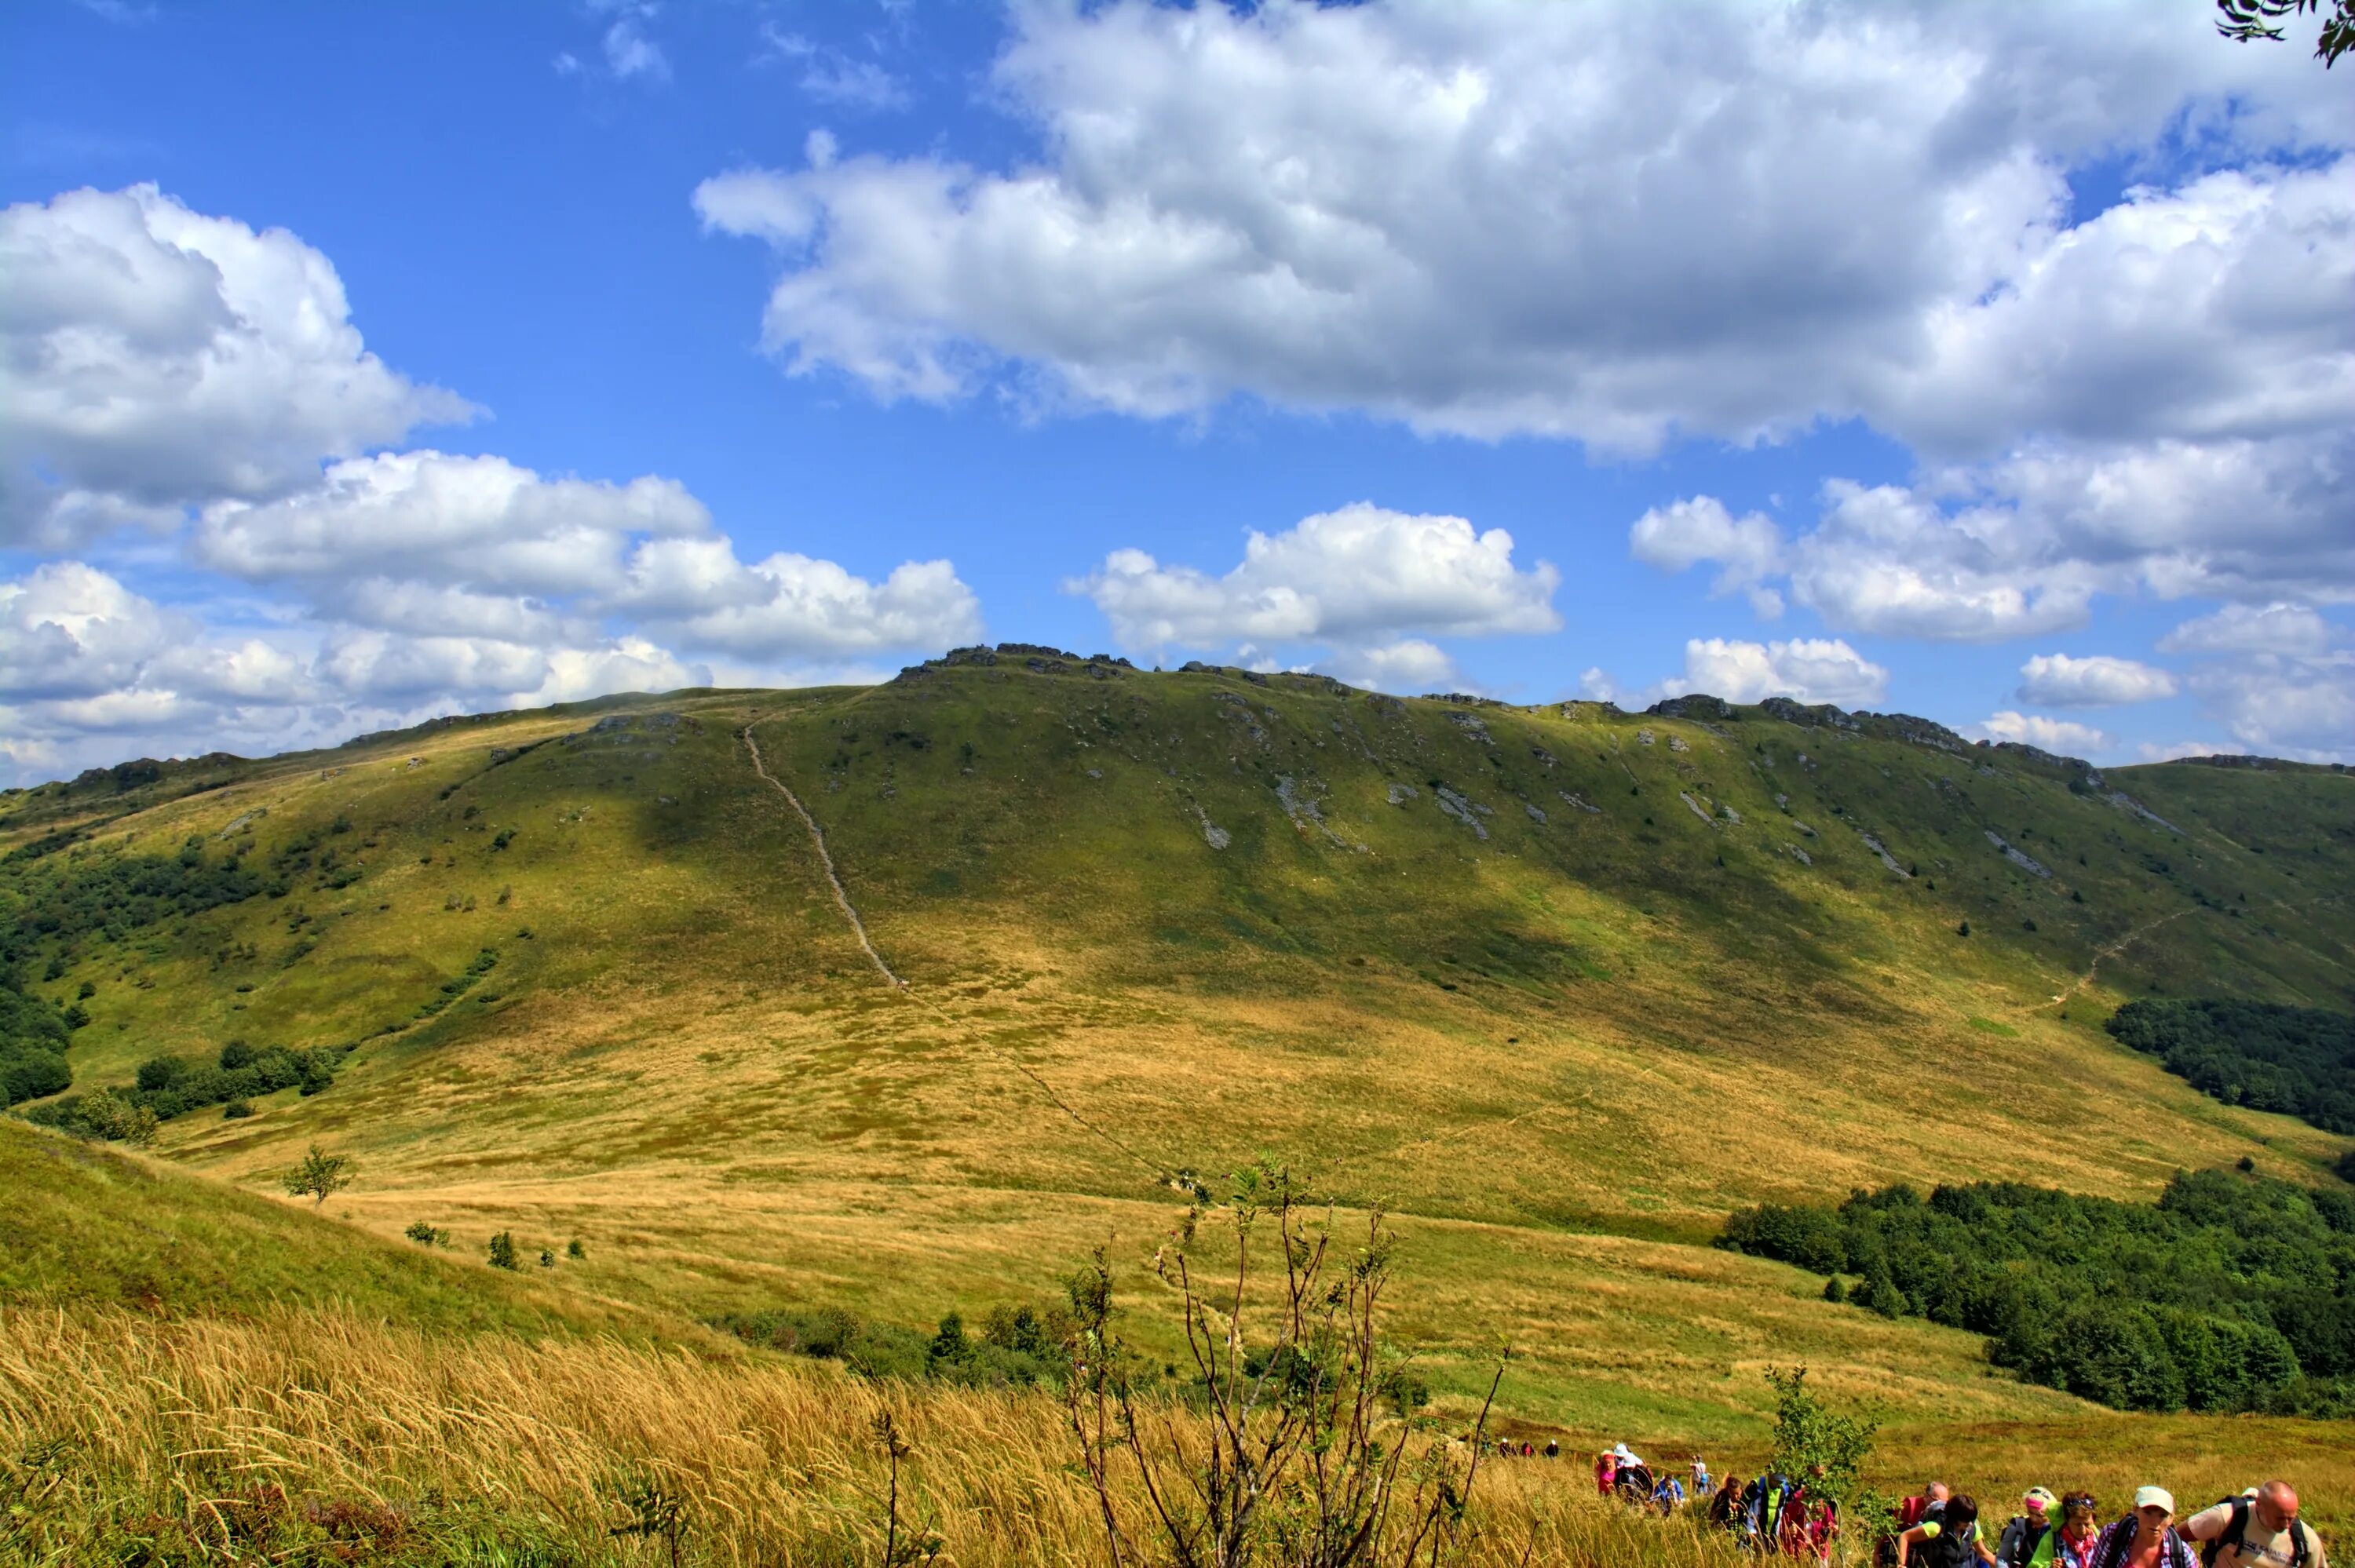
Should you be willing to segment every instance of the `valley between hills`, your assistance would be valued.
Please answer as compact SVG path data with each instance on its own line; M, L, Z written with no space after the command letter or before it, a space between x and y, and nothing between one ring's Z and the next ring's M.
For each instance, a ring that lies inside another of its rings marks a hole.
M2325 1187L2350 1139L2207 1097L2103 1031L2126 999L2224 996L2343 1008L2355 990L2355 779L2337 769L2230 759L2104 770L1898 716L1689 698L1657 712L1374 695L1316 677L1200 668L1165 673L1014 645L961 652L868 689L684 692L442 721L318 753L127 765L0 799L0 903L29 992L83 1012L68 1053L77 1094L128 1084L155 1057L331 1047L333 1082L165 1118L152 1154L187 1173L261 1193L314 1142L353 1158L359 1177L325 1212L389 1242L421 1222L477 1259L489 1234L583 1255L534 1283L611 1323L835 1306L911 1328L1040 1299L1096 1245L1133 1277L1183 1203L1172 1179L1272 1156L1345 1209L1384 1208L1403 1241L1395 1322L1444 1402L1475 1395L1499 1343L1515 1351L1503 1406L1529 1429L1713 1443L1755 1440L1770 1364L1806 1363L1825 1388L1923 1422L2072 1425L2126 1419L1995 1370L1977 1335L1824 1301L1816 1276L1709 1245L1737 1206L1839 1199L1855 1187L1999 1179L2147 1201L2175 1171L2232 1165ZM165 891L127 906L101 895L134 885Z

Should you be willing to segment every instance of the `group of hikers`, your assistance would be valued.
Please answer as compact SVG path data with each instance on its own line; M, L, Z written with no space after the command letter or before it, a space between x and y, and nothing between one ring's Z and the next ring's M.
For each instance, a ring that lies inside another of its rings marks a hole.
M2031 1487L2021 1496L2019 1511L1998 1527L1981 1519L1977 1501L1936 1481L1904 1500L1875 1533L1873 1568L2329 1568L2323 1542L2298 1517L2299 1499L2289 1482L2274 1479L2178 1519L2172 1493L2155 1484L2137 1489L2130 1510L2108 1520L2093 1493ZM1599 1494L1665 1514L1704 1502L1709 1524L1732 1532L1756 1552L1828 1565L1842 1523L1837 1504L1802 1479L1772 1473L1713 1482L1702 1456L1691 1454L1683 1475L1656 1471L1623 1443L1596 1455L1594 1473ZM1548 1442L1545 1456L1558 1457L1559 1445Z

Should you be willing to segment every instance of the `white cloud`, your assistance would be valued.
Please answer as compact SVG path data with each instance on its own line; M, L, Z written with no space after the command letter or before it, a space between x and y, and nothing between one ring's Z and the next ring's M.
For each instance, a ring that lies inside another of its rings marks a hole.
M1359 503L1308 517L1281 535L1248 533L1243 561L1220 577L1183 566L1164 566L1141 550L1115 549L1099 570L1065 587L1088 596L1111 621L1115 639L1129 651L1326 640L1366 648L1412 632L1478 635L1552 631L1562 624L1550 603L1561 574L1542 560L1525 571L1514 567L1512 536L1500 528L1479 533L1463 517L1403 514Z
M690 647L764 659L948 646L980 635L978 602L947 561L902 564L878 586L831 562L784 552L748 566L712 527L707 509L677 482L648 476L623 484L545 477L499 458L419 450L345 461L329 468L318 488L262 504L221 503L205 512L193 544L197 558L214 568L259 583L297 583L323 611L346 623L410 636L545 648L595 642L602 620L623 614Z
M858 110L879 111L905 109L911 101L906 85L876 61L857 58L839 49L764 23L761 32L767 48L763 58L795 62L801 69L796 82L803 92L817 101Z
M1081 403L1152 416L1201 409L1240 392L1297 409L1352 408L1475 437L1533 432L1642 450L1679 431L1749 439L1854 415L1917 443L1961 452L1997 450L2032 430L2209 437L2289 420L2344 422L2350 392L2349 186L2343 167L2214 175L2068 224L2068 164L2189 126L2226 150L2355 143L2346 107L2285 57L2229 49L2156 15L2112 11L2060 24L1990 7L1714 6L1682 27L1617 27L1595 9L1416 5L1170 7L1020 8L995 85L1039 129L1042 155L1000 174L924 154L719 175L697 192L708 225L776 244L785 268L767 308L766 338L795 372L832 366L888 397L952 398L1017 369Z
M654 83L668 82L672 71L662 48L647 36L645 27L658 13L658 7L643 0L591 0L591 9L610 14L614 17L602 35L602 45L608 70L619 81L640 78Z
M1413 694L1462 688L1465 684L1452 656L1434 644L1423 639L1404 639L1384 645L1344 649L1317 667L1350 685L1385 692Z
M1852 707L1879 703L1886 694L1889 671L1868 660L1841 640L1797 640L1760 642L1715 639L1687 641L1685 675L1659 683L1653 699L1699 692L1745 704L1776 694L1806 703L1828 703Z
M1713 638L1687 640L1684 671L1636 690L1625 689L1601 667L1588 668L1580 678L1580 695L1636 709L1669 697L1702 694L1745 705L1779 695L1809 704L1828 703L1854 708L1878 703L1885 696L1891 673L1838 639L1800 639L1763 642Z
M2025 744L2062 755L2081 756L2108 749L2112 738L2101 730L2081 723L2004 710L1993 715L1980 726L1968 726L1964 733L1978 737Z
M0 523L47 549L115 526L142 525L165 536L136 556L160 581L170 552L256 589L238 604L205 599L205 578L178 576L182 609L157 605L85 560L54 559L0 587L0 753L17 769L119 758L123 751L278 750L411 722L455 707L521 706L627 689L666 689L711 680L698 652L723 652L747 675L789 681L812 669L844 679L855 656L936 648L980 635L979 605L947 561L906 562L875 583L835 563L785 551L747 565L684 485L652 475L620 483L538 473L494 455L355 450L401 436L416 419L468 411L450 395L416 387L363 352L329 261L292 236L194 214L147 186L112 196L84 191L1 213L0 361L11 397ZM623 6L615 24L644 22L650 9Z
M1754 512L1735 519L1717 498L1703 494L1649 510L1630 528L1630 549L1636 558L1672 572L1679 572L1706 560L1722 565L1711 590L1714 597L1743 589L1760 616L1773 620L1784 609L1780 593L1763 585L1763 579L1780 567L1783 546L1780 532L1768 517Z
M81 190L0 211L0 270L9 281L0 302L0 373L8 387L8 418L0 429L0 541L56 547L126 523L168 527L190 503L277 495L314 479L319 461L399 439L417 424L465 418L474 411L453 394L410 382L367 352L349 318L341 281L326 258L289 233L195 214L149 185L113 193Z
M689 644L748 656L818 655L838 656L893 648L942 647L977 641L983 631L978 601L947 560L902 563L879 585L854 576L834 563L782 552L743 569L746 581L758 587L759 599L736 598L673 622Z
M2179 688L2170 672L2130 660L2103 654L2085 657L2053 654L2034 656L2021 666L2022 683L2016 694L2020 701L2044 706L2062 707L2102 706L2142 702L2174 696Z
M2320 614L2307 608L2278 603L2265 606L2229 605L2211 614L2183 622L2158 641L2161 652L2196 653L2256 653L2291 656L2321 654L2338 640L2332 627Z

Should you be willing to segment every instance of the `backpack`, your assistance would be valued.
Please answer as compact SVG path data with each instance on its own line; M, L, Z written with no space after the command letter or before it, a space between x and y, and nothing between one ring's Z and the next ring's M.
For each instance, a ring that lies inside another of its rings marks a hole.
M2237 1563L2244 1544L2247 1527L2252 1512L2252 1501L2247 1497L2237 1495L2219 1501L2219 1506L2229 1504L2232 1511L2225 1530L2212 1542L2202 1543L2200 1561L2202 1568L2212 1568L2219 1554L2228 1545L2235 1551ZM2289 1527L2292 1547L2292 1568L2305 1568L2311 1555L2309 1535L2301 1520L2293 1520Z

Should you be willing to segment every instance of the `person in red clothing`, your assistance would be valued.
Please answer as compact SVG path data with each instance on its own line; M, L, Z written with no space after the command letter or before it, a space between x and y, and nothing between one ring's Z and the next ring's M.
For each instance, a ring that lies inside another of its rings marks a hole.
M2094 1554L2099 1541L2098 1505L2092 1493L2080 1490L2066 1494L2062 1500L2062 1520L2055 1536L2051 1559L2052 1568L2093 1568Z
M2197 1568L2198 1559L2190 1543L2170 1528L2175 1510L2172 1495L2163 1488L2147 1485L2136 1491L2134 1510L2105 1529L2094 1553L2095 1568Z
M1599 1495L1607 1499L1612 1495L1615 1480L1617 1465L1614 1454L1608 1449L1598 1454L1595 1468L1596 1478Z

